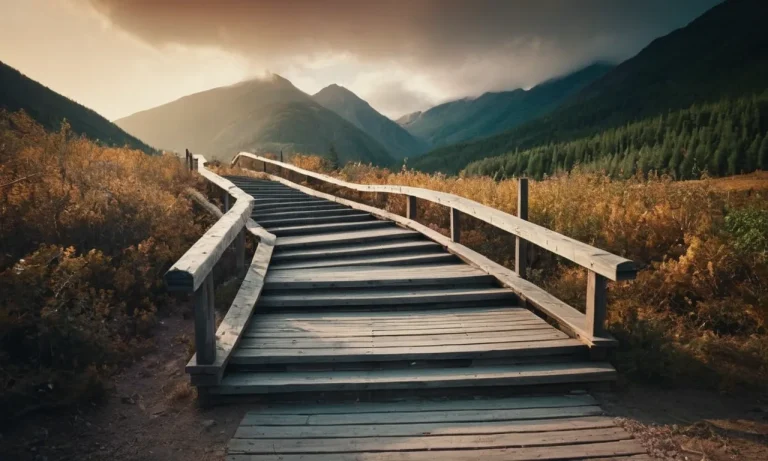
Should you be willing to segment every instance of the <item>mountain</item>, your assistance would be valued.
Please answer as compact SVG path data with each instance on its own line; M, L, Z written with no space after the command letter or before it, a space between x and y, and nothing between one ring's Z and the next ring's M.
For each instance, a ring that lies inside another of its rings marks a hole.
M473 142L461 143L435 150L417 159L412 166L427 171L457 172L472 161L509 152L588 136L638 120L688 108L695 104L714 103L725 99L758 94L768 87L768 28L764 27L768 13L768 2L760 0L729 0L714 7L686 26L654 41L640 52L582 90L549 114L503 133Z
M418 111L407 114L406 114L395 120L396 123L403 127L405 127L412 122L418 118L423 112L421 111Z
M413 136L400 126L374 109L365 101L344 87L332 84L312 96L314 100L326 108L336 113L376 140L387 149L393 158L398 159L419 155L428 150L428 145L423 141Z
M410 113L401 125L412 134L426 140L435 147L488 136L495 134L516 126L550 111L566 98L609 71L614 66L604 63L596 63L562 77L544 82L528 90L519 89L501 92L488 92L476 98L467 98L442 104L417 115Z
M118 126L160 147L181 152L186 148L214 159L230 161L239 151L301 153L327 155L332 144L335 148L341 161L361 161L387 165L393 162L385 148L375 140L335 113L318 104L310 96L296 88L290 81L274 74L266 78L255 79L186 96L167 104L134 114L116 121Z
M62 120L66 119L74 132L105 144L115 146L127 146L151 153L156 152L140 140L130 135L111 122L94 111L63 96L24 75L15 69L0 61L0 108L14 112L22 109L45 128L54 131L60 129Z

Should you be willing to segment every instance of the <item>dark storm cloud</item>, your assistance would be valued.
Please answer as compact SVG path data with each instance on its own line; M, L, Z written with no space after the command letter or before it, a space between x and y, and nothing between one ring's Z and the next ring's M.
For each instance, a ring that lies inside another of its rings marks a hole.
M718 2L714 0L470 0L466 1L452 0L260 0L81 0L89 3L114 24L150 43L158 45L173 43L216 46L264 62L285 62L317 54L342 53L366 63L391 63L430 77L450 92L473 92L530 85L598 59L619 60L634 54L653 39L687 23Z

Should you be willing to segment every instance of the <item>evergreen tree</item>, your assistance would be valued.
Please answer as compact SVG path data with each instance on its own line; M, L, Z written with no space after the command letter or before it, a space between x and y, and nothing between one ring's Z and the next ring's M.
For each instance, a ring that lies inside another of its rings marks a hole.
M328 164L330 169L335 171L339 169L339 157L334 145L335 144L331 144L329 149L328 160Z
M763 137L758 154L758 168L764 171L768 171L768 133Z

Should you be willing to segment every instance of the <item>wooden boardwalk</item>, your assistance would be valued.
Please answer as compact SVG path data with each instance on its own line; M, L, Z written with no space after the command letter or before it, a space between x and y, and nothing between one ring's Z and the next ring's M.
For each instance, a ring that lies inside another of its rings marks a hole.
M421 234L333 202L307 195L282 184L242 177L228 179L255 199L252 218L277 238L265 284L254 315L230 361L221 385L210 391L217 394L262 394L278 392L315 392L537 385L606 382L616 378L612 365L588 360L588 347L547 323L529 310L519 307L514 292L499 285L492 276L468 265Z
M583 389L615 381L616 371L605 359L605 350L617 343L602 330L606 281L632 278L634 271L629 261L467 200L410 187L345 185L408 195L406 218L314 190L280 176L301 173L297 181L309 182L310 177L335 183L340 181L248 154L262 163L263 172L273 163L283 175L262 179L217 176L188 155L189 166L223 191L223 212L196 191L190 196L220 219L165 276L170 288L194 292L197 353L186 367L202 396L213 401L259 402L246 416L229 444L228 461L296 461L473 460L649 460L639 443L609 418ZM588 268L587 314L582 314L524 279L526 239ZM459 208L518 236L516 274L459 244ZM242 254L246 230L260 242L249 268L237 260L245 278L225 318L214 332L213 311L213 268L231 244ZM416 202L412 194L451 206L451 238L447 238L416 222Z

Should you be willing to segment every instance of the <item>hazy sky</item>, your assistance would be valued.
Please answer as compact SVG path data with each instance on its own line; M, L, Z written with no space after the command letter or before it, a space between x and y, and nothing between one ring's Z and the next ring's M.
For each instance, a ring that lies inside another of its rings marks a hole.
M184 95L271 72L281 74L310 95L332 82L348 87L385 114L394 117L441 102L488 91L527 87L600 59L617 61L635 54L655 38L686 24L719 0L239 0L0 0L0 59L38 81L112 119L168 102Z

